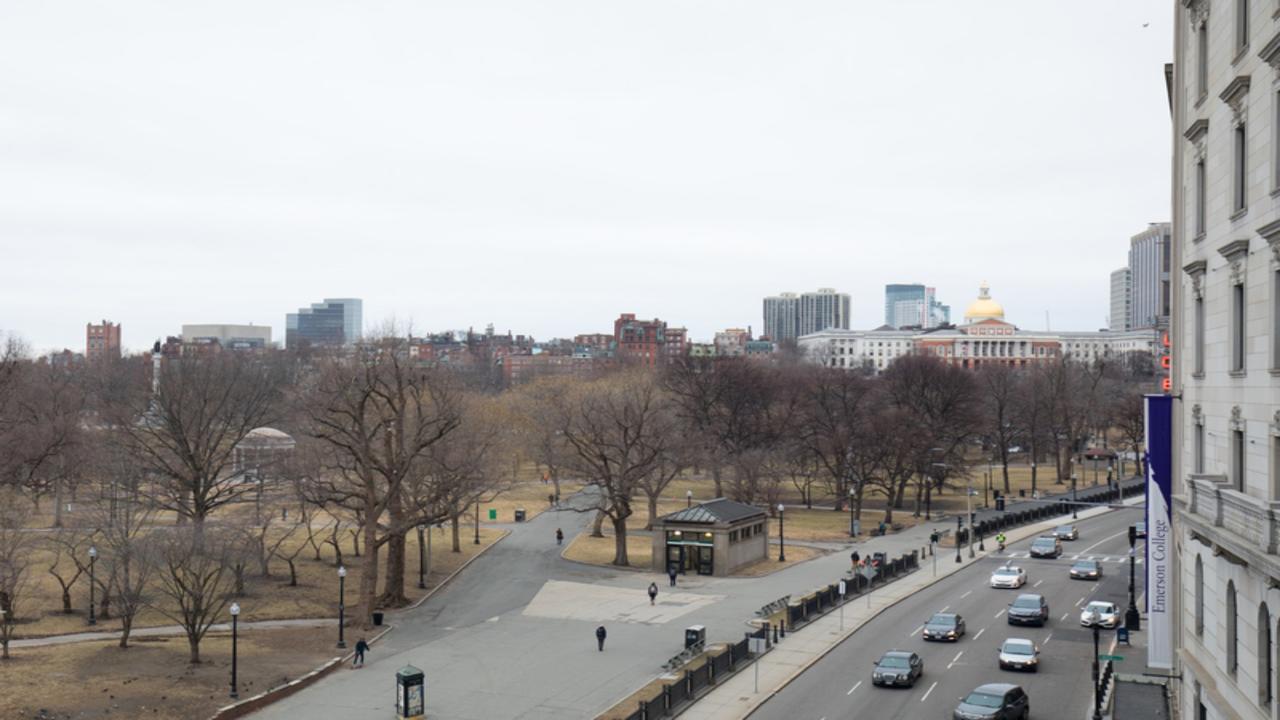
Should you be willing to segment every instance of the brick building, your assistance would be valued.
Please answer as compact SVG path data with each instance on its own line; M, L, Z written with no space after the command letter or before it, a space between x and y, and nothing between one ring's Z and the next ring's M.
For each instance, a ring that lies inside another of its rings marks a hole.
M121 355L121 325L117 323L112 323L104 319L101 324L95 325L91 323L86 325L86 348L85 355L86 359L92 361L104 358L111 358L118 359Z

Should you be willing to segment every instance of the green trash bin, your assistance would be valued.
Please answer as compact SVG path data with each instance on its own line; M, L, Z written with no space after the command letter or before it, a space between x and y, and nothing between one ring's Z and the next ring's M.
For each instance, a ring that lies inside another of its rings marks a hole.
M396 718L400 720L419 720L425 716L425 677L423 671L411 665L407 665L396 672Z

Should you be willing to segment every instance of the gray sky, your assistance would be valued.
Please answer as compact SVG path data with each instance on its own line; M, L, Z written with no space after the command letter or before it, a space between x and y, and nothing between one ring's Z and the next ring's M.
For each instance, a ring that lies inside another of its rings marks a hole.
M1168 0L796 2L742 0L363 2L176 2L16 0L0 6L0 330L21 334L37 349L84 346L84 323L107 318L123 323L125 345L137 349L196 321L271 324L282 341L285 314L324 297L363 297L366 325L393 318L418 330L495 326L544 338L609 330L620 311L686 325L696 340L727 326L761 326L761 298L782 291L834 287L852 295L855 328L882 322L884 283L924 281L959 315L985 278L1011 321L1028 328L1083 329L1105 326L1110 271L1125 264L1129 236L1169 214L1170 130L1162 67L1171 58L1172 10Z

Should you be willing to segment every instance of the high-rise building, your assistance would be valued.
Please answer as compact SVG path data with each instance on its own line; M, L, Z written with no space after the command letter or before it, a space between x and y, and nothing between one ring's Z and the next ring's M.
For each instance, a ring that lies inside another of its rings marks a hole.
M805 335L828 329L849 329L851 304L850 295L843 293L837 293L833 288L822 288L815 292L801 294L799 300L799 314L797 324L797 335Z
M1132 329L1131 322L1131 276L1130 269L1126 266L1112 272L1110 278L1110 298L1109 329L1113 331L1126 331Z
M1175 560L1167 573L1149 576L1148 593L1153 614L1158 601L1169 625L1147 623L1142 627L1150 645L1172 639L1166 662L1181 717L1210 720L1275 718L1280 710L1280 594L1280 521L1275 510L1280 500L1280 254L1280 208L1273 199L1280 182L1276 140L1280 127L1273 82L1280 59L1280 44L1268 2L1175 1L1175 58L1168 76L1174 127L1172 266L1176 275L1172 290L1170 397L1172 436L1159 439L1171 443L1172 524L1149 504L1149 530L1162 529L1164 537L1147 539L1150 547L1170 550Z
M312 304L310 308L303 308L286 316L286 345L291 349L306 345L322 347L339 347L357 342L363 333L362 300L351 298L335 298Z
M86 345L85 358L90 361L105 358L119 358L121 354L121 325L117 323L112 323L104 319L101 324L95 325L91 323L86 325Z
M891 328L916 327L927 329L950 323L950 307L937 301L935 288L919 284L887 284L885 288L885 325Z
M764 302L764 336L776 342L793 341L798 337L799 307L799 297L793 292L784 292L777 296L765 297Z
M1131 293L1129 324L1134 329L1167 327L1170 305L1171 223L1151 223L1147 229L1131 238L1129 254L1129 266Z

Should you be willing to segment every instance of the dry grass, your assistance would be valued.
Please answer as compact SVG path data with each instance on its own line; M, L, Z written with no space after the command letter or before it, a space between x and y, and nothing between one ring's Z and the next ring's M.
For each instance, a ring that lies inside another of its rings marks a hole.
M526 512L527 519L531 519L549 509L548 495L554 494L554 485L549 482L545 484L539 479L519 481L492 501L481 504L481 524L509 523L514 522L514 513L517 508L523 508ZM560 484L562 502L582 488L582 483L568 482L562 480ZM490 509L498 511L496 519L489 519Z
M332 546L322 544L319 561L309 546L295 560L298 572L298 586L289 587L288 566L282 559L271 562L272 577L262 578L255 562L246 569L245 595L237 600L243 609L244 621L332 616L336 612L337 580ZM75 612L69 616L61 612L60 590L54 578L46 572L47 563L33 567L27 599L22 604L27 613L19 621L19 637L35 637L90 631L110 631L120 629L115 618L101 619L95 627L87 627L88 577L84 575L71 590ZM470 558L505 534L499 529L481 528L481 545L472 544L473 532L463 527L460 552L451 552L451 534L447 525L443 530L432 530L429 587L434 587ZM408 535L408 559L405 570L406 593L411 601L428 591L418 589L418 550L416 532ZM343 530L343 563L349 571L348 581L355 579L368 556L354 557L350 534ZM175 624L155 609L144 609L135 621L136 628ZM285 543L290 548L305 543L305 533L298 531ZM348 605L354 604L354 582L348 582ZM384 570L385 551L379 556ZM49 554L42 550L39 560Z
M566 559L589 564L618 567L611 565L615 555L615 536L607 531L604 538L591 537L589 531L584 531L571 541L563 555ZM652 567L652 541L650 535L629 532L626 539L629 567L647 570Z
M10 661L0 662L0 718L130 718L183 719L209 717L216 709L232 702L229 698L230 636L226 633L208 636L202 645L203 664L193 666L188 663L188 647L184 638L152 639L121 651L113 642L82 643L65 646L19 650ZM337 654L332 629L242 630L238 643L238 675L242 699L303 675ZM43 708L48 715L36 715Z
M802 546L786 546L786 559L783 563L777 560L778 548L777 544L770 544L768 556L745 566L738 568L731 577L762 577L794 565L805 562L825 553L815 548Z

